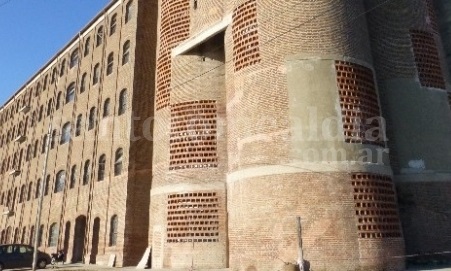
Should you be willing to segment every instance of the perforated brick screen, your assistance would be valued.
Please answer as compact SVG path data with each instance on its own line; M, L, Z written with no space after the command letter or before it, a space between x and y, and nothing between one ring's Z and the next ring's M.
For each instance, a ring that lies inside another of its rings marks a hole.
M360 173L354 173L352 176L352 184L354 191L354 199L356 214L358 221L358 233L360 238L396 238L401 237L401 233L399 217L393 182L390 177L376 174Z
M380 112L373 74L372 70L363 66L349 62L341 61L335 61L337 77L337 82L339 90L340 104L342 111L342 117L345 141L349 143L360 143L378 145L384 146L384 137L383 130L379 121Z
M199 192L195 193L173 194L168 196L167 237L167 243L190 242L219 242L219 200L217 194L213 192Z
M171 80L171 57L170 52L166 52L166 53L159 56L157 63L157 79L156 104L157 110L163 108L168 105L170 101L170 97L169 92Z
M257 11L257 5L255 0L250 0L239 6L235 10L233 16L233 24L232 29L234 46L233 44L233 53L235 72L254 64L260 62L259 41L258 34Z
M411 38L419 79L422 86L442 89L446 89L445 82L443 76L439 55L436 43L432 34L428 32L419 30L410 30Z
M190 19L189 12L190 6L188 0L163 0L161 6L160 44L159 55L157 61L157 74L156 105L157 110L164 108L169 105L170 101L171 66L171 50L189 36L189 31Z
M171 106L171 123L170 146L170 170L193 168L200 168L217 167L218 163L217 150L217 109L215 100L200 100L181 103Z

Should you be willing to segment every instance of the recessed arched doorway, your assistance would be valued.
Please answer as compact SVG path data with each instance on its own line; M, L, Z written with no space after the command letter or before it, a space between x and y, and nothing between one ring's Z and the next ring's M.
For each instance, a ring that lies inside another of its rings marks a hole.
M87 221L86 216L80 215L82 216L77 217L76 221L75 222L74 234L73 247L72 262L75 263L79 262L83 262L84 251L85 241L86 225Z
M93 227L93 233L91 247L90 262L91 264L95 264L96 263L96 259L98 252L99 239L100 229L100 218L96 217L94 220Z

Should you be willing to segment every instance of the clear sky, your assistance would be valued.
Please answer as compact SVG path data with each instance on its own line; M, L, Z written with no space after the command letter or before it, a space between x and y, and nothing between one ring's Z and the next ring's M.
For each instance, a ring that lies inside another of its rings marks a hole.
M105 7L110 0L0 0L0 106L28 80L83 28L93 17Z

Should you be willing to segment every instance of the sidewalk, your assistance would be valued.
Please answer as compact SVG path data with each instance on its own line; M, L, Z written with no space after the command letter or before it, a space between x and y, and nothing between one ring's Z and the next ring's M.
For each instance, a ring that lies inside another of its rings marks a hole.
M124 270L139 270L160 271L168 271L168 269L163 270L161 269L138 269L135 267L130 267L114 268L105 266L95 265L73 264L65 264L63 265L57 265L53 270L51 265L47 266L46 270L71 271L80 271L109 270L117 270L115 271ZM409 271L451 271L451 267L420 267L416 268L411 268L407 270ZM6 269L13 271L27 271L32 270L29 268L25 268L21 269ZM171 271L190 271L192 270L186 269L171 269ZM223 271L228 269L220 269ZM217 271L215 270L209 270L212 271ZM193 270L196 271L196 269Z

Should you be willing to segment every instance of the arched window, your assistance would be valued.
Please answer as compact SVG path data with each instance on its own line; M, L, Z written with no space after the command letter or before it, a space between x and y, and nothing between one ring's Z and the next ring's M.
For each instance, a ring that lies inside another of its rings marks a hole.
M20 242L21 244L25 244L26 234L26 227L23 227L21 238Z
M114 34L116 32L117 22L117 14L115 14L111 17L110 28L110 36Z
M116 151L115 158L114 170L115 176L122 174L123 164L123 150L124 149L120 148Z
M59 109L61 105L61 101L62 93L60 92L58 92L56 99L56 110L57 110Z
M19 228L16 228L14 232L14 235L13 242L16 243L19 241L20 234L19 232Z
M23 156L23 150L21 150L20 153L17 167L20 168L21 168L22 164Z
M47 88L48 76L49 75L46 75L43 82L43 89L45 90Z
M19 203L21 203L25 201L26 197L26 187L24 183L21 187L19 199Z
M77 166L75 165L73 165L71 169L70 184L69 188L74 188L76 183L77 173Z
M51 98L48 102L47 107L47 116L50 116L52 112L53 106L53 101Z
M120 115L124 114L127 106L127 93L126 89L124 89L120 92L119 101L118 115Z
M103 42L103 34L104 36L103 26L100 26L97 32L96 39L96 47L100 46Z
M41 94L41 85L42 84L38 83L35 91L36 91L35 97L36 95L36 97L39 96L40 92Z
M54 149L55 148L55 144L57 139L56 140L57 135L57 131L55 130L53 130L52 134L51 147L50 145L51 149Z
M43 116L44 106L42 105L41 104L38 116L38 121L41 121Z
M69 122L68 122L66 123L65 123L62 129L61 139L60 140L60 144L64 144L69 142L71 138L71 126Z
M111 52L108 56L107 60L107 64L106 75L110 75L113 71L114 61L114 54L112 53Z
M106 156L103 154L102 154L99 159L98 166L98 181L103 181L105 177L106 160Z
M48 137L47 133L45 136L44 134L44 138L42 142L41 149L41 153L44 154L46 150L48 138Z
M81 135L82 123L82 116L80 113L77 118L76 125L75 136L79 136Z
M31 159L31 145L28 145L27 150L26 157L26 161L30 161Z
M47 175L45 183L44 194L46 197L49 193L50 185L50 179L51 179L50 175Z
M83 93L86 89L87 73L84 73L81 78L80 87L80 93Z
M122 65L124 65L129 62L130 52L130 41L126 41L123 46L122 63Z
M103 116L104 118L109 116L110 114L110 100L111 99L107 98L104 103L103 110Z
M78 57L78 50L74 50L71 55L70 60L70 68L71 68L75 67L78 63L79 58Z
M42 184L41 179L38 179L35 192L35 199L39 198L40 192L41 192L41 188Z
M61 64L60 75L60 77L64 75L66 66L66 60L64 59Z
M38 245L39 247L43 245L42 243L44 230L44 225L40 225L38 233Z
M36 139L35 143L33 157L36 158L38 153L39 143L38 139L37 141Z
M33 245L34 243L34 239L35 227L33 226L31 226L29 236L29 245Z
M57 245L58 237L58 227L56 223L53 223L50 227L49 231L48 244L49 247L55 247Z
M56 67L54 68L53 68L51 80L51 83L54 83L56 79L57 71Z
M89 53L90 51L90 37L87 37L86 41L85 42L84 50L84 54L85 58Z
M117 215L113 215L111 218L110 225L109 243L109 246L115 246L117 243L118 225L118 217Z
M84 165L83 174L83 185L85 185L89 183L90 177L90 160L87 160Z
M100 67L99 63L97 63L94 68L93 73L93 85L97 84L99 82L100 78Z
M70 102L74 101L75 95L75 84L76 83L72 82L67 89L66 96L66 103L70 103Z
M27 194L27 201L30 201L32 196L32 193L33 183L29 183Z
M133 11L132 6L132 1L129 1L126 6L125 17L125 23L126 23L131 20Z
M90 130L94 128L96 120L96 108L94 107L90 109L89 117L88 130Z
M54 193L62 192L63 191L65 186L65 182L66 176L65 171L59 171L56 176L54 191Z

